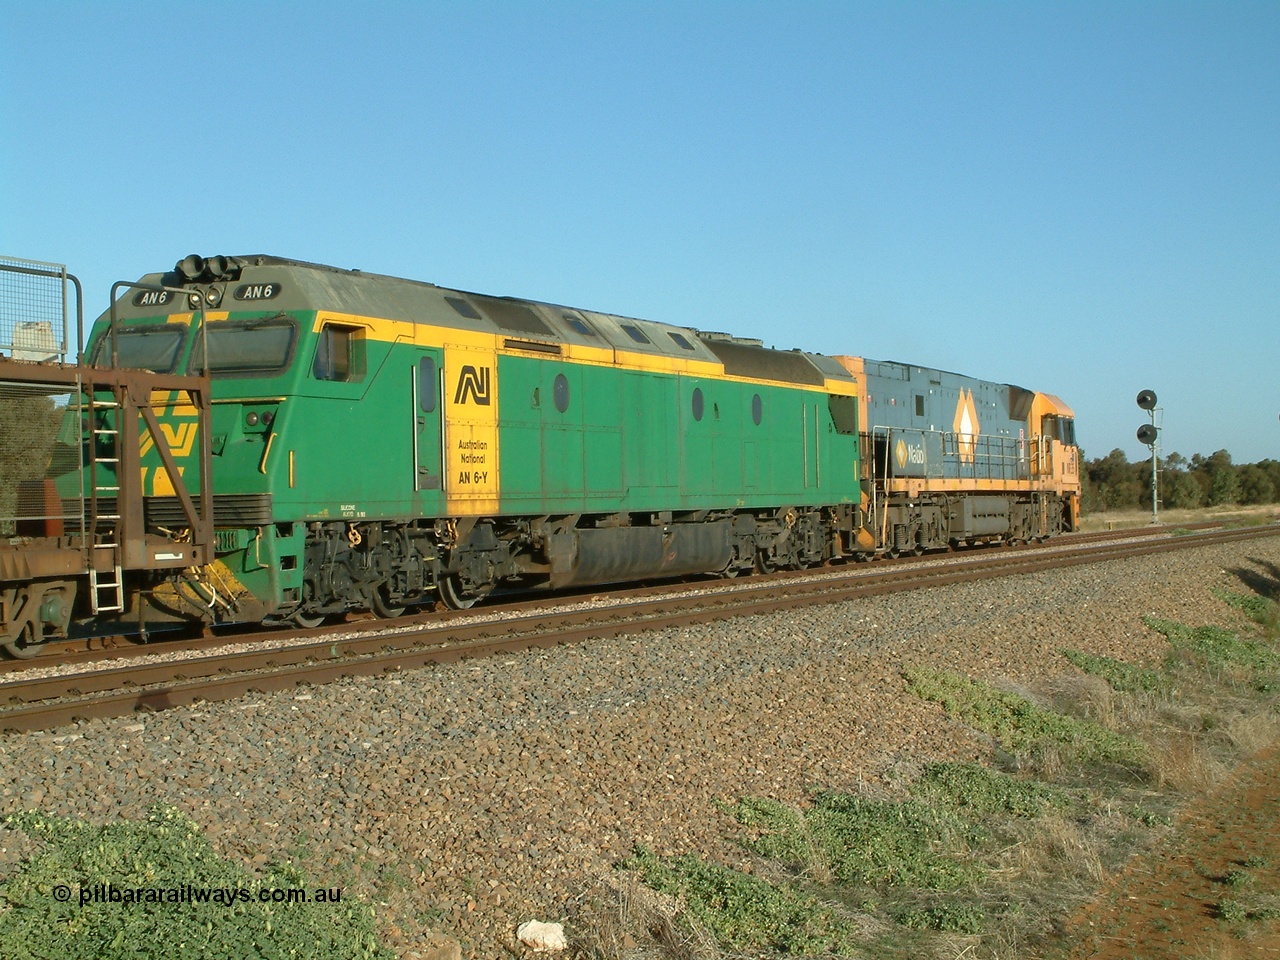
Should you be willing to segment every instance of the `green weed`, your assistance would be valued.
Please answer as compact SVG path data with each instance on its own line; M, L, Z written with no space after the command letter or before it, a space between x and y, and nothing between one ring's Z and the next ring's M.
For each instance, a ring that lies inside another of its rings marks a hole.
M1226 885L1235 888L1243 888L1252 886L1255 882L1255 878L1249 871L1241 869L1234 869L1229 872L1223 880Z
M1175 667L1179 657L1188 658L1210 673L1225 673L1244 672L1258 689L1268 689L1274 685L1274 674L1280 670L1280 649L1266 641L1244 639L1234 632L1215 626L1190 627L1176 622L1146 616L1142 621L1150 628L1164 635L1172 646L1170 667Z
M972 903L957 902L920 906L904 907L893 912L892 917L895 922L911 929L974 934L980 933L985 925L986 917L979 907Z
M646 847L636 847L631 857L619 864L620 868L637 872L645 884L660 892L679 898L685 904L686 917L709 931L722 946L737 951L773 951L786 955L808 956L827 953L851 955L857 943L857 929L816 898L787 886L776 886L742 872L713 865L690 855L662 858Z
M741 842L750 851L805 870L818 856L821 869L839 883L952 889L981 879L982 868L962 858L972 834L964 820L916 801L897 802L874 800L836 792L819 795L813 806L802 815L770 799L746 798L726 810L753 833Z
M1214 589L1212 593L1215 597L1243 614L1253 622L1270 630L1275 630L1280 623L1280 605L1275 600L1253 594L1242 594L1229 591Z
M1234 898L1224 898L1216 905L1215 912L1219 919L1229 923L1266 922L1280 919L1280 907L1272 905L1262 906L1252 906L1246 901Z
M911 793L923 802L955 808L969 816L986 817L996 814L1027 818L1036 817L1049 808L1066 806L1069 799L1066 792L1039 781L1025 779L994 771L975 763L936 763L927 766L911 787Z
M1146 756L1145 746L1137 740L1119 735L1095 722L1063 715L1036 704L1028 698L945 672L916 667L904 672L911 691L922 698L939 703L949 715L995 738L1004 749L1016 755L1025 755L1056 749L1082 763L1113 763L1126 766L1142 764Z
M1095 655L1071 649L1065 649L1060 652L1071 663L1086 673L1102 678L1114 690L1132 693L1145 692L1150 693L1166 691L1169 686L1169 679L1159 671L1137 666L1105 656Z
M391 958L393 954L377 945L371 908L347 896L336 902L317 902L302 873L287 865L272 865L264 876L250 876L242 867L218 856L196 826L176 809L160 806L153 808L144 822L125 821L100 826L32 811L13 815L4 822L45 843L43 850L21 864L0 889L0 900L8 905L0 914L0 956L17 960L57 957L61 960L97 960L102 957L161 958L235 957L324 958ZM308 903L260 903L258 891L307 889ZM232 893L231 901L174 902L177 892L193 888ZM120 902L108 899L107 887L120 894ZM103 903L93 900L95 890L104 892Z

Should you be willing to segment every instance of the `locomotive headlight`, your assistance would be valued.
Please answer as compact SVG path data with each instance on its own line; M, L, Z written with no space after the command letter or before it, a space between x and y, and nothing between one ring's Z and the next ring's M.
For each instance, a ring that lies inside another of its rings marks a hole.
M270 411L264 411L261 417L262 423L266 426L270 427L274 420L274 414Z
M252 427L257 425L259 421L259 415L255 412L248 412L246 419L247 424Z

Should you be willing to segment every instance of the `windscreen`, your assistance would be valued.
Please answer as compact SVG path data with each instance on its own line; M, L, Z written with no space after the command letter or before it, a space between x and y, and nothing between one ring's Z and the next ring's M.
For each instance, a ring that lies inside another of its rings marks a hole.
M285 315L249 321L217 321L208 324L205 331L209 354L209 372L212 377L259 376L273 376L283 372L291 362L297 335L297 324ZM204 366L201 347L198 339L192 352L191 371L197 372Z
M118 327L116 337L117 365L124 368L142 369L161 374L173 373L176 367L188 329L186 324L166 323L141 326ZM91 361L94 366L107 367L111 365L111 339L109 335L103 335L96 344Z

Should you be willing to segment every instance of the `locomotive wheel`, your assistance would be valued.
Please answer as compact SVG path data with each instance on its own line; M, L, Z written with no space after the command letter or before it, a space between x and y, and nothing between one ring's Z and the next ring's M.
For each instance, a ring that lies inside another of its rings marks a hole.
M723 579L733 579L738 577L744 572L742 567L739 566L735 558L722 570L715 574L717 576Z
M306 614L301 611L296 611L290 619L297 625L305 629L313 629L322 625L325 619L324 614L316 615L310 615Z
M756 558L756 567L759 573L764 574L770 574L776 571L778 567L774 559L768 557L764 551L758 551Z
M440 597L445 606L454 610L463 610L470 609L485 594L468 594L461 586L456 576L451 576L439 581L439 591Z
M17 635L9 637L0 645L9 656L15 659L29 659L38 656L40 645L31 642L32 631L30 623L24 625Z
M385 586L381 585L371 590L369 598L370 608L377 617L386 619L397 618L404 614L406 607L402 605L394 605L389 601Z

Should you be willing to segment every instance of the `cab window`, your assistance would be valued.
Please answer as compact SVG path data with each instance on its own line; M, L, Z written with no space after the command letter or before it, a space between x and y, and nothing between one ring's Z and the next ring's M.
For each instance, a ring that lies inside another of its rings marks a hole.
M276 376L286 370L292 359L297 337L297 323L286 316L280 315L248 321L218 321L206 324L204 333L208 346L208 371L211 376L220 378ZM191 372L199 372L204 365L202 344L199 335L192 349Z
M325 324L321 329L314 362L313 371L315 379L342 382L354 382L362 380L365 374L364 328L333 324Z
M175 370L188 329L187 324L164 324L117 327L117 351L118 365L123 368L141 369L160 374L169 374ZM95 344L90 363L98 368L111 366L111 339L108 333L104 333Z
M1042 420L1042 434L1047 437L1058 440L1067 445L1075 445L1074 419L1064 418L1053 415L1046 415Z

